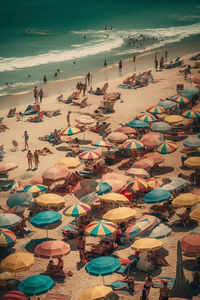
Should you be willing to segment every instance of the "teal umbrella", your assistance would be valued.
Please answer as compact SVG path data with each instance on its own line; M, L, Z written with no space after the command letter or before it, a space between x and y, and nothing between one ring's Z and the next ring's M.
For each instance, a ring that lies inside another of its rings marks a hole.
M171 130L171 126L168 124L164 122L156 122L151 125L151 130L155 132L159 132L164 133L170 130Z
M26 192L18 192L16 193L10 197L7 201L7 206L11 208L17 206L29 206L33 198L34 197L30 194Z
M134 128L139 128L137 129L142 128L149 128L149 126L147 122L139 120L134 120L128 123L126 123L126 126Z
M183 145L186 147L192 148L196 148L200 147L200 138L199 138L196 136L190 136L183 141Z
M17 225L21 222L21 218L18 216L14 214L9 214L5 213L7 214L1 214L0 217L0 227L5 228L11 229L13 227Z
M33 226L46 229L47 233L47 238L48 236L48 230L49 226L55 225L60 221L62 217L60 213L53 211L45 211L37 214L32 218L31 219L31 223Z
M151 191L147 193L143 199L145 203L152 204L162 202L171 198L171 194L170 192L159 188L156 188Z
M99 185L99 189L97 193L99 196L107 193L111 191L112 189L112 188L108 183L104 182L100 182Z
M195 88L192 88L184 89L181 94L183 95L181 96L184 96L190 99L194 96L199 93L199 89L194 87Z
M19 284L18 289L20 291L24 293L28 296L32 296L45 294L46 293L53 288L55 284L53 280L48 276L42 275L36 275L29 277L24 280Z
M161 224L156 225L153 229L148 236L150 238L155 238L159 239L164 238L170 235L172 230L167 226L161 223Z
M176 107L178 105L176 103L169 100L164 100L166 101L162 101L157 104L160 106L162 106L165 110L169 110Z

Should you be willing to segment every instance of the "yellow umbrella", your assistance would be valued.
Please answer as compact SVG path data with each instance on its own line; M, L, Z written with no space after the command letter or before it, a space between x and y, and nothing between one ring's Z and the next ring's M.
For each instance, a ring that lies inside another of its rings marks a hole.
M1 273L0 274L0 280L8 280L14 278L14 274L10 272L3 272Z
M117 222L127 221L132 218L136 216L137 213L136 210L133 209L128 207L117 207L119 208L112 209L108 211L108 212L103 215L103 219L105 219L116 223Z
M113 291L111 287L103 286L97 286L93 288L90 288L84 291L79 298L79 300L102 300L109 296L113 294Z
M65 202L64 198L60 196L55 194L47 193L48 194L43 194L37 197L34 201L39 205L46 207L48 206L53 207L57 207L61 206L65 204Z
M138 251L150 251L157 250L161 248L163 244L161 241L154 238L141 238L137 240L132 244L131 248Z
M34 258L33 254L25 252L15 252L15 253L8 256L1 262L1 268L5 270L6 271L13 272L17 272L24 271L30 268L34 263Z
M172 203L173 203L174 206L179 207L191 207L199 202L200 202L200 197L197 195L190 193L186 193L182 194L178 196L174 199Z
M200 168L200 157L196 156L192 157L191 157L187 159L184 161L184 165L189 167L192 168Z
M193 210L190 214L191 219L198 221L200 221L200 206L197 207L197 208Z
M182 121L183 121L184 118L182 116L178 115L169 115L171 116L167 116L164 120L166 122L172 124L178 123Z
M108 193L101 196L99 196L99 199L106 202L110 202L123 203L127 203L130 201L123 195L118 193L114 193L110 192L112 193Z
M56 162L56 166L60 165L68 168L77 168L81 163L77 158L71 157L65 157L61 159Z

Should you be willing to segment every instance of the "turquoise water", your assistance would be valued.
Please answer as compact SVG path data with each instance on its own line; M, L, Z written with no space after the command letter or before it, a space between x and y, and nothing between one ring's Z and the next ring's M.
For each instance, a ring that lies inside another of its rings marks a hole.
M0 96L19 92L31 89L35 84L40 85L45 74L50 81L79 76L83 75L88 71L94 72L102 68L105 58L109 66L121 60L162 48L164 50L177 43L184 45L192 39L196 41L197 49L200 44L200 6L199 1L146 1L138 2L131 0L122 1L116 0L87 0L83 1L79 0L70 2L66 0L15 0L1 2L0 19ZM128 45L129 37L137 39L134 43ZM54 74L59 67L61 71L56 78ZM103 28L108 25L108 31ZM141 38L141 33L145 39Z

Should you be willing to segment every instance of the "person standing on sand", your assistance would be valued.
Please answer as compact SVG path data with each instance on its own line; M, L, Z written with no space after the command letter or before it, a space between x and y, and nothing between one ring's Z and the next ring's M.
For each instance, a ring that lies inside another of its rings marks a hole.
M39 169L38 168L39 160L39 154L37 150L35 150L34 153L34 158L35 166L35 170Z
M145 278L144 284L144 288L146 292L146 300L149 300L148 296L149 296L151 286L152 288L153 286L153 278L151 274L152 273L148 273L146 277Z
M88 87L92 81L92 76L90 72L89 71L86 75L85 80L86 86L88 83Z
M156 58L154 64L155 62L155 68L157 71L158 67L158 60Z
M26 132L28 131L25 131L23 137L21 138L24 138L25 144L25 149L23 150L27 150L29 147L28 143L29 137L28 133Z
M136 56L134 55L133 60L134 64L136 61Z
M70 126L70 119L71 111L68 111L67 117L66 117L68 125L69 128Z
M34 96L35 100L36 103L36 99L38 98L38 90L36 85L33 91Z
M104 63L104 67L107 67L107 61L105 59Z
M165 52L165 61L167 61L168 56L168 52L166 50Z
M80 232L78 236L76 242L77 240L77 247L79 251L80 259L80 261L84 261L83 260L85 256L85 241L84 232Z
M41 104L44 96L44 93L42 89L40 89L39 94L40 98L40 102Z
M119 69L122 69L122 60L120 60L119 63Z
M31 151L32 150L28 150L27 156L28 164L28 170L32 170L32 165L33 155Z
M163 281L163 287L160 288L160 293L159 300L168 300L169 298L170 289L167 285L167 284L166 280L164 283Z

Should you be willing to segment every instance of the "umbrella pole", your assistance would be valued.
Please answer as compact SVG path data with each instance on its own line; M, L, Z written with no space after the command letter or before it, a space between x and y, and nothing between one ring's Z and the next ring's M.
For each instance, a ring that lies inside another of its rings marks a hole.
M46 231L47 237L48 239L48 229L46 227Z
M103 277L102 275L103 281L103 285L105 285L104 275Z

